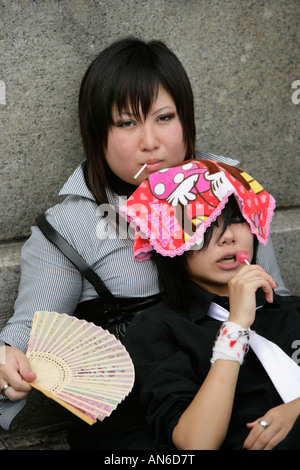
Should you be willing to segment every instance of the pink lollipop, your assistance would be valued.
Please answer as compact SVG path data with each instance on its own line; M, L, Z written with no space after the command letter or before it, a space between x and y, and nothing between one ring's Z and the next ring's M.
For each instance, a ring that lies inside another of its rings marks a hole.
M241 264L245 264L250 265L250 259L249 255L247 251L241 251L237 253L236 257L237 261L241 263Z

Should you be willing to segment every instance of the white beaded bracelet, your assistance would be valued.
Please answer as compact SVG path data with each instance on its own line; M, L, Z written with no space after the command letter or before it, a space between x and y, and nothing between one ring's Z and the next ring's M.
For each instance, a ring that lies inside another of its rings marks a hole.
M226 321L221 326L219 331L213 348L213 352L211 360L211 364L214 364L216 360L220 359L236 361L242 364L244 359L244 356L248 349L249 348L250 332L249 330L243 328L234 322Z

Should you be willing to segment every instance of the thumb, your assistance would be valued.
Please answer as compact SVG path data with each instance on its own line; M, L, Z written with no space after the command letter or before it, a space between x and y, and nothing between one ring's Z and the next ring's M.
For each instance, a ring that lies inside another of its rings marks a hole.
M36 378L36 373L30 370L23 370L25 371L20 371L20 374L23 379L28 382L31 382L35 380Z
M36 376L36 373L32 371L30 363L27 357L25 356L23 356L18 360L19 364L19 373L23 380L24 380L28 382L35 380Z

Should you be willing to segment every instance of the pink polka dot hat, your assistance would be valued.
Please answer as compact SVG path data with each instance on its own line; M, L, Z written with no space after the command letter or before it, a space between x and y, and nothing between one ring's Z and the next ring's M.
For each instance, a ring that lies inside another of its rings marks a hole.
M166 168L152 174L142 183L121 208L120 212L135 229L134 252L134 258L141 261L150 258L153 249L165 256L172 256L179 255L188 250L202 247L204 232L216 219L222 211L230 195L234 194L245 220L249 223L252 233L256 235L260 243L266 246L271 222L275 207L275 200L256 180L239 168L215 161L205 160L189 160L176 167Z

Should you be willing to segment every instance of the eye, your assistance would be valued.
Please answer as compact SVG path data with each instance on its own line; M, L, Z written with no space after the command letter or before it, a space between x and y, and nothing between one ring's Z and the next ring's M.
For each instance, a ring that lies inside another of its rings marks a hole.
M175 117L175 113L169 113L167 114L166 114L158 116L157 121L160 122L168 122L174 118Z
M135 125L134 121L130 120L120 120L122 121L118 121L115 123L116 127L123 128L129 128Z

